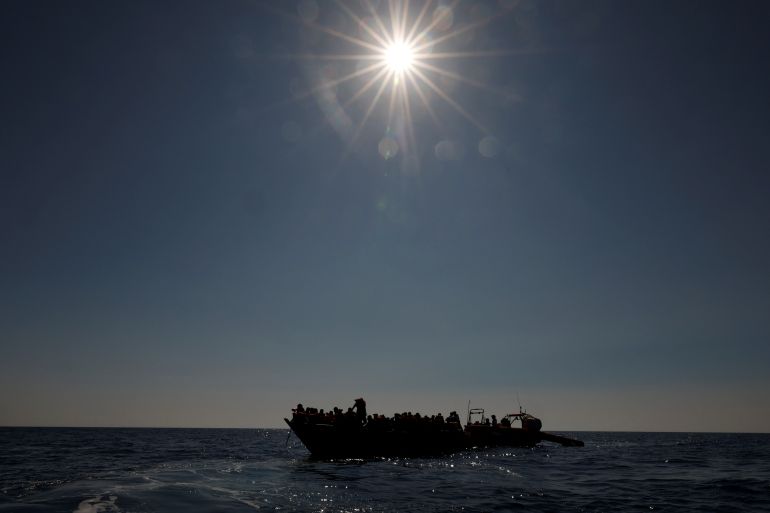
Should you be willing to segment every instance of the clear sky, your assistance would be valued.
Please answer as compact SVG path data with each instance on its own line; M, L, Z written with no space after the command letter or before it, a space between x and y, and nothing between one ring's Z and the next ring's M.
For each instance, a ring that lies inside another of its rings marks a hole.
M225 2L5 1L0 9L0 425L279 427L296 402L327 408L364 396L371 412L466 410L467 402L499 412L518 409L517 398L550 429L770 431L770 42L770 3L763 1L474 1L421 3L288 1L265 3L232 0ZM390 65L385 58L387 41L411 37L411 62Z

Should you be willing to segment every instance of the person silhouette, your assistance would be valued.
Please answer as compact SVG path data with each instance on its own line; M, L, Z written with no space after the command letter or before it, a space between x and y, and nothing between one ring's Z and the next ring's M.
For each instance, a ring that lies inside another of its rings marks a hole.
M356 415L359 421L362 425L366 423L367 415L366 408L366 404L363 398L357 398L354 403L354 407L356 411Z

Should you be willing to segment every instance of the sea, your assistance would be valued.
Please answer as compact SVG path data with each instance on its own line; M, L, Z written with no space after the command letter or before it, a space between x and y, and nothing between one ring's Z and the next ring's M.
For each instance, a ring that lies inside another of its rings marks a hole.
M368 512L474 512L501 511L560 512L770 512L770 434L575 432L559 433L584 440L585 448L565 447L544 443L534 448L503 448L466 451L438 458L314 461L295 436L282 429L0 428L0 512L56 512L79 513L118 512Z

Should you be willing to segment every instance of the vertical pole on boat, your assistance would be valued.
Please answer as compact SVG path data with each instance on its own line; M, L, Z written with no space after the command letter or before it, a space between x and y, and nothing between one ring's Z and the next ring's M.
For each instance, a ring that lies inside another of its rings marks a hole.
M466 425L469 425L470 423L470 406L471 402L469 399L468 403L467 412L467 416Z

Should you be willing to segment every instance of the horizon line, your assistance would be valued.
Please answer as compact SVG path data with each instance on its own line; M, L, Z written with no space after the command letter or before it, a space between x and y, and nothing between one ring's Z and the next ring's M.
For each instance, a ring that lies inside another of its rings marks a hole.
M48 425L0 425L0 429L138 429L159 429L180 430L187 429L210 430L289 430L288 425L286 428L280 427L218 427L186 426L96 426L74 425L62 425L58 426ZM565 432L588 433L637 433L660 434L770 434L770 431L725 431L691 430L651 431L627 429L617 430L573 429L554 428L542 431L547 432Z

